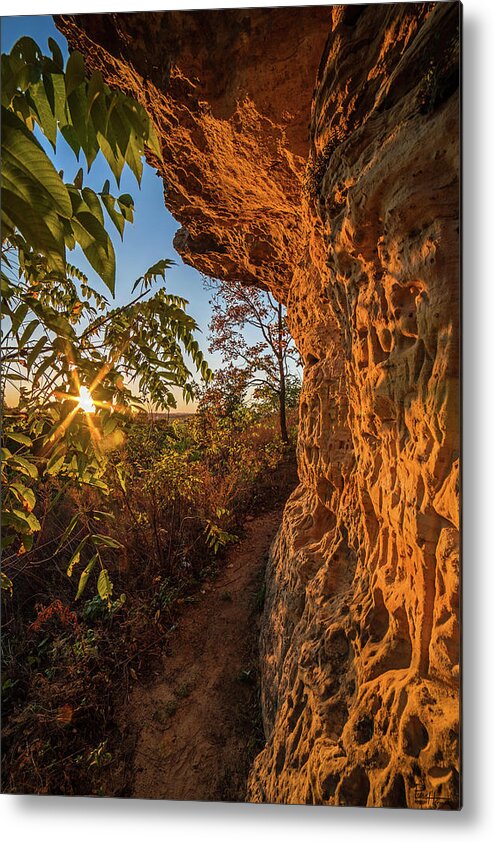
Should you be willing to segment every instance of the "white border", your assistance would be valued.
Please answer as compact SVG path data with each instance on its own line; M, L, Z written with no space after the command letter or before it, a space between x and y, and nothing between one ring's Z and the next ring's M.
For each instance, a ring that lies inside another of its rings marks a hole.
M492 737L494 725L494 627L494 558L493 441L494 433L494 253L493 182L494 160L493 104L494 6L493 0L464 0L464 256L463 337L464 349L464 479L463 494L464 516L464 645L463 664L464 698L464 810L460 813L425 812L377 809L275 807L43 797L1 796L0 818L4 842L21 837L37 842L85 842L112 838L119 842L168 839L179 842L196 839L218 842L270 840L284 842L369 840L379 842L384 839L415 842L419 839L488 839L494 801L494 747ZM163 3L138 0L86 0L79 2L16 0L7 10L17 15L113 11L279 5L299 5L292 2L229 2Z

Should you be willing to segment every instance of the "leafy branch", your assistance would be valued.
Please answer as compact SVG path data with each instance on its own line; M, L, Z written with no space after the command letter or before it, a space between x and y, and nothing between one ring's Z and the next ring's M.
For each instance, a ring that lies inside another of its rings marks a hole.
M172 261L161 259L136 280L133 291L140 287L140 294L126 306L111 309L106 298L91 287L85 274L68 260L67 254L79 246L112 295L116 280L115 248L107 231L107 218L121 238L134 217L134 203L130 194L112 195L108 178L99 192L85 185L82 167L71 184L58 172L35 134L40 131L55 152L61 135L77 157L84 153L88 172L100 151L106 161L118 187L124 166L129 166L140 184L146 148L161 158L160 143L148 114L135 100L109 88L97 71L88 77L82 55L73 51L65 65L57 42L49 41L51 56L45 56L32 38L20 38L9 54L2 54L2 255L1 286L4 327L2 338L3 369L2 404L6 385L19 389L19 405L10 411L4 406L2 436L3 546L11 549L1 583L10 591L15 560L29 553L43 526L36 512L39 487L53 481L91 486L102 498L109 493L105 478L107 455L117 437L125 434L125 417L139 401L129 386L136 384L141 395L163 409L175 405L174 388L181 388L187 401L193 396L189 359L206 383L212 375L195 337L198 325L186 312L187 300L167 294L162 282ZM103 554L111 548L105 536L95 532L88 520L85 539L96 549L80 577L77 593L79 597L95 564L99 562L98 592L110 603L112 588ZM91 402L85 408L80 399L84 388ZM68 567L71 573L79 560L73 556ZM54 555L63 550L66 535Z

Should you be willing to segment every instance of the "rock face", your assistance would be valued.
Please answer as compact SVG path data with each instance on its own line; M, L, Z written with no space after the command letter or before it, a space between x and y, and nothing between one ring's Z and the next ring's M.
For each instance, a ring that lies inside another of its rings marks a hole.
M108 83L132 94L150 111L163 140L164 164L156 167L164 177L166 205L183 227L174 244L184 260L208 276L234 279L272 289L279 298L285 299L296 262L302 258L305 239L301 226L302 180L309 149L310 106L316 73L327 36L331 13L325 8L249 10L93 15L56 19L70 43L82 50L91 69L100 69Z
M455 809L459 804L459 633L458 629L459 335L458 45L459 7L455 2L216 12L166 13L62 18L58 25L110 82L137 95L151 112L162 135L167 206L184 227L176 243L185 260L207 274L267 287L287 304L291 328L305 363L298 450L300 485L288 503L269 564L266 608L261 642L263 711L267 742L250 773L250 798L256 801Z

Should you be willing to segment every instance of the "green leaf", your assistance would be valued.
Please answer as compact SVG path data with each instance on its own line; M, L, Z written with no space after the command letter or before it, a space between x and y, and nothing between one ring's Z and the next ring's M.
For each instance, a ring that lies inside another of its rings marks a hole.
M92 266L104 282L113 295L115 288L115 276L116 270L114 249L110 239L103 226L92 214L82 210L72 221L75 237Z
M99 146L113 173L118 185L120 184L120 180L125 161L117 146L113 149L105 135L99 131L97 131L96 135Z
M87 108L85 89L83 86L79 86L69 95L67 99L71 123L79 144L86 152L88 141Z
M21 433L13 432L7 432L6 434L8 438L15 441L28 447L32 447L32 440L26 435Z
M6 298L10 298L16 294L16 288L12 284L7 276L1 271L1 294ZM3 259L6 265L9 265L6 254Z
M66 125L67 119L66 112L67 106L65 92L65 85L63 73L51 74L50 77L53 88L54 110L54 116L58 123L61 130ZM47 89L47 95L50 99L50 95Z
M101 545L116 549L121 549L123 546L119 541L106 535L100 534L94 534L92 537L93 542L97 545Z
M147 140L149 134L150 122L148 114L140 104L134 100L122 96L119 101L119 105L122 112L123 119L130 125L137 136Z
M30 528L33 532L36 531L40 531L41 529L41 525L37 517L36 517L32 512L28 514L27 519L28 524Z
M40 323L38 320L34 320L28 324L19 342L18 347L20 351L30 340L32 335Z
M50 309L33 299L30 304L34 311L43 321L45 326L56 333L60 337L75 340L76 336L73 328L67 318L63 315L54 310Z
M84 475L88 460L87 456L84 452L80 452L76 454L77 468L78 472L81 479Z
M84 151L87 163L88 174L100 150L98 144L96 131L92 121L89 121L87 125L87 137L86 144Z
M126 481L123 466L117 464L116 469L117 475L121 486L123 491L126 492Z
M60 70L63 70L64 64L62 52L59 46L55 40L51 36L48 40L48 45L51 51L53 57L53 61Z
M114 138L123 157L127 162L127 153L131 140L132 128L129 122L125 117L123 110L116 107L112 107L110 115L110 122L107 131L107 135Z
M36 466L31 462L27 459L16 454L13 454L10 461L15 464L17 470L21 473L34 479L38 479L38 472Z
M25 535L31 534L31 530L28 524L25 516L22 511L16 510L8 511L4 508L2 512L1 519L2 527L11 527L18 533Z
M13 584L10 578L2 571L0 574L1 580L1 589L8 591L12 596L13 588Z
M95 70L92 74L87 87L87 115L89 118L92 107L98 97L104 97L105 93L105 86L100 72Z
M144 276L146 278L161 276L165 279L165 273L166 269L172 267L176 262L168 259L161 259L150 267L145 273Z
M97 520L110 520L115 521L115 516L113 512L110 512L98 510L94 510L91 515Z
M42 54L38 44L33 39L28 36L21 36L15 43L11 51L11 55L22 57L23 62L30 65L38 62Z
M81 167L78 171L75 177L73 182L74 186L78 189L82 189L83 183L83 168Z
M99 574L97 586L99 597L104 601L109 602L113 590L113 586L110 580L108 572L106 568L103 568Z
M65 82L66 94L67 99L76 88L84 83L86 79L85 66L83 56L77 51L75 51L70 54L65 71Z
M80 559L80 552L76 551L71 558L67 569L67 576L71 578L73 571L74 567L79 563Z
M69 562L67 570L67 576L70 578L76 565L79 563L80 559L81 552L84 546L88 540L90 536L86 535L81 541L72 556Z
M146 142L151 151L162 161L162 157L161 144L154 124L150 119L149 124L149 132L148 137Z
M32 513L27 513L23 510L13 508L11 514L22 521L25 521L30 531L40 531L41 526L36 516Z
M69 218L72 214L72 208L67 190L53 165L42 148L33 135L13 113L2 107L2 141L3 167L9 169L15 167L14 175L20 174L29 184L33 186L39 195L48 201L53 209L62 216Z
M60 130L63 136L67 143L75 154L77 160L79 160L79 156L81 145L76 131L72 125L68 124L60 126Z
M9 236L18 230L34 250L41 252L47 256L50 268L63 272L65 257L65 240L62 219L72 216L72 209L68 192L63 182L43 150L32 134L15 115L2 107L2 216L3 236Z
M117 229L122 241L123 239L124 229L126 220L124 216L115 209L115 198L108 193L101 192L101 198L106 210L111 220Z
M103 423L102 427L103 435L108 437L118 427L119 419L117 415L112 415L106 419Z
M41 351L47 341L47 336L42 336L37 341L32 349L27 356L26 360L28 370L29 372L35 360L38 358Z
M95 479L88 479L86 483L92 487L98 488L105 494L109 494L109 488L107 484L103 480L99 479L93 480Z
M132 196L127 193L119 196L118 201L119 205L130 209L134 209L134 202Z
M94 191L87 187L82 189L82 194L85 201L90 211L103 226L104 224L104 218L103 213L99 199L97 195Z
M22 544L26 552L30 551L32 549L34 542L34 534L30 533L32 534L27 534L23 535Z
M34 383L37 384L40 382L41 378L49 368L53 366L56 360L56 354L54 353L45 358L36 370L34 376Z
M29 304L23 303L17 307L12 316L12 329L14 333L17 333L29 310Z
M55 452L49 460L46 466L45 470L45 474L52 476L55 476L60 470L65 460L65 453L60 454Z
M88 564L84 570L81 574L79 581L78 588L76 595L75 600L78 600L82 595L85 589L87 582L96 562L98 556L94 555L91 559Z
M24 501L27 505L30 512L33 509L36 503L36 499L33 491L29 488L18 482L13 482L15 483L11 483L10 488L15 494L20 503Z
M140 186L142 177L143 167L143 156L144 152L143 145L135 135L132 132L127 149L127 152L125 158L127 163L132 170Z
M39 119L38 121L41 129L52 145L53 150L56 150L57 128L57 123L47 93L47 88L53 95L53 85L50 91L50 82L46 80L46 76L36 84L30 87L30 94L33 100ZM54 97L53 99L53 110L54 108Z

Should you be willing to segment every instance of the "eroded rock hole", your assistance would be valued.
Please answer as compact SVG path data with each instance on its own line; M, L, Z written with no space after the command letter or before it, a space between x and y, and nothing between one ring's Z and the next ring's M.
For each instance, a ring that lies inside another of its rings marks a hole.
M358 744L362 745L370 741L374 734L374 721L372 717L367 715L360 719L355 728L355 738Z
M426 728L417 715L412 715L404 727L403 737L404 743L404 750L409 756L418 757L420 753L429 742L429 736Z
M366 806L370 788L369 778L364 770L360 767L356 767L352 771L340 784L338 794L338 803L342 805L351 806Z
M320 361L318 357L311 353L307 353L305 360L306 368L308 368L316 364Z
M325 651L328 661L331 665L332 672L338 674L345 670L350 650L350 644L344 631L340 629L331 634L327 639L325 645Z
M387 632L389 627L389 614L386 608L382 592L379 588L376 588L374 595L374 607L366 618L366 623L369 630L370 638L373 642L378 642L383 639Z
M277 752L275 764L276 774L279 775L284 767L286 752L285 747L282 743Z
M326 733L329 738L335 741L339 740L348 719L348 708L344 702L339 701L332 705L328 706L326 717L327 722L326 729Z
M383 806L399 808L408 807L407 801L406 786L402 774L397 774L394 778L390 787L387 793L383 798Z
M339 776L335 774L329 773L325 778L322 783L321 788L322 801L327 801L335 795L336 789L339 782Z

